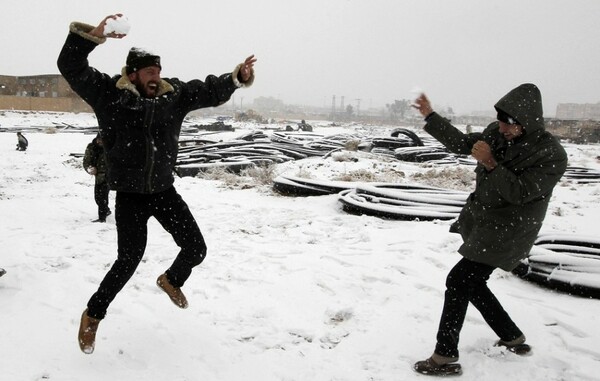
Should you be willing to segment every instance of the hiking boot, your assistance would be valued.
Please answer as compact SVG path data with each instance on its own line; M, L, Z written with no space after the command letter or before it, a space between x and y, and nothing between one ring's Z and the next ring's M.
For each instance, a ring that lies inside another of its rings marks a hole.
M95 339L100 319L96 319L88 316L86 308L83 312L81 319L78 337L78 340L81 351L87 354L93 353L95 346Z
M105 222L108 216L110 216L112 214L111 210L107 210L109 211L99 213L99 217L97 221L100 222Z
M2 276L7 273L6 272L4 269L0 268L0 276Z
M99 218L95 220L92 220L93 223L105 223L106 221L106 219L104 218Z
M157 282L158 287L164 291L168 295L172 302L180 308L184 309L188 307L188 303L185 296L179 287L175 287L171 285L167 278L166 272L158 277Z
M430 358L418 362L414 364L414 370L419 373L427 375L442 376L459 375L463 372L460 364L455 362L459 359L458 358L441 356L434 353Z
M526 355L531 352L531 348L528 344L524 344L526 339L524 335L522 335L514 340L508 341L500 340L494 345L504 347L508 350L518 355Z

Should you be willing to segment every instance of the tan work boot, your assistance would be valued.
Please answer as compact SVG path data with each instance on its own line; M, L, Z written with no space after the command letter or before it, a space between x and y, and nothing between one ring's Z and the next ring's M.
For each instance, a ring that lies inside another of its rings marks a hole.
M496 342L495 346L499 346L507 348L510 351L518 355L529 355L531 351L531 347L527 344L525 342L526 339L524 335L522 335L514 340L508 341L500 340Z
M433 355L427 359L414 364L413 368L416 372L427 375L442 376L460 375L462 372L461 364L457 363L459 357L446 357L433 353Z
M188 303L185 296L179 287L175 287L170 284L167 278L166 272L158 277L157 282L158 287L160 288L168 295L172 302L180 308L184 309L188 307Z
M88 316L86 308L82 313L78 337L78 340L81 351L87 354L93 353L95 346L95 339L100 319L96 319Z

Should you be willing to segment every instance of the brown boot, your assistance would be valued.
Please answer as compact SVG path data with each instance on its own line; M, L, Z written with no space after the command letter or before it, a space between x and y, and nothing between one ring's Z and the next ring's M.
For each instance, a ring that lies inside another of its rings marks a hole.
M459 359L457 358L445 357L434 353L431 357L425 360L420 361L414 364L414 370L419 373L427 375L441 376L460 375L462 372L461 365L455 362Z
M95 346L95 339L100 319L96 319L88 316L86 308L82 314L79 331L78 338L79 345L82 352L89 354L93 353Z
M526 339L524 335L521 336L513 340L509 341L499 340L495 346L499 346L507 348L510 351L518 355L529 355L531 351L531 347L527 344L525 342Z
M167 278L166 272L158 277L157 282L158 287L160 288L168 295L172 302L180 308L184 309L188 307L188 303L185 296L179 287L175 287L170 284Z

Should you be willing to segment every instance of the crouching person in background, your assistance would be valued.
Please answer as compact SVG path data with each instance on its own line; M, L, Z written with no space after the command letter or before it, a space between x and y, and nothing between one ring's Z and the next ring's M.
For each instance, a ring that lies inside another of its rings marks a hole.
M17 139L18 139L17 143L16 150L21 151L26 151L26 150L28 147L28 141L24 135L20 132L17 132Z

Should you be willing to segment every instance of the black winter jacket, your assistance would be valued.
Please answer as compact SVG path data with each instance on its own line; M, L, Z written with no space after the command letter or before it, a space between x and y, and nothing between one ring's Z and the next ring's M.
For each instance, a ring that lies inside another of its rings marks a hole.
M110 77L89 66L87 57L97 45L106 41L88 34L93 28L90 24L72 23L69 34L58 58L58 68L73 90L91 106L97 117L106 152L107 178L111 190L138 193L158 193L170 187L174 183L173 171L178 152L178 142L181 126L185 117L190 111L201 108L218 106L229 100L234 91L242 85L236 80L241 65L237 66L233 73L224 74L218 77L210 74L204 82L200 80L184 82L174 78L170 79L164 78L159 86L158 96L151 98L142 97L128 78L124 69L121 76ZM248 86L253 82L253 77L244 85Z

